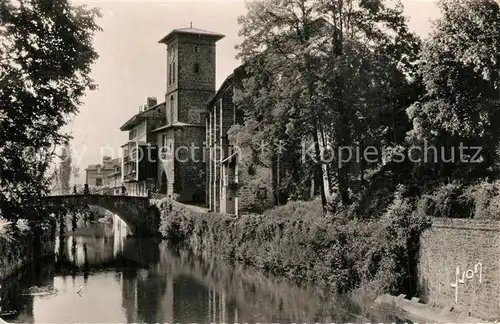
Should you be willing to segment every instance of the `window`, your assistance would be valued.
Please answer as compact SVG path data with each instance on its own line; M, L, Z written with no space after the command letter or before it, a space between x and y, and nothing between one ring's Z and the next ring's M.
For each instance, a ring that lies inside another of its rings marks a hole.
M204 124L208 118L208 114L204 112L205 113L200 113L200 124Z
M173 50L169 53L168 72L168 81L169 85L175 83L175 54Z
M172 123L174 122L174 116L175 104L175 100L173 95L171 95L170 100L170 114L169 118L171 124Z
M172 68L173 72L172 77L172 82L174 85L176 81L175 79L176 73L176 69L175 60L172 64Z
M200 65L199 63L195 63L194 66L194 71L195 73L199 73L200 71Z
M266 199L267 197L267 189L264 187L260 187L259 189L258 187L257 195L257 199Z
M173 64L169 63L168 72L168 84L171 85L172 83L172 65Z
M167 150L167 135L165 134L163 134L162 137L160 151L159 149L160 154L161 155L159 155L162 160L165 159L165 155L168 153Z
M198 46L194 45L196 46L193 46L193 51L196 53L200 52L199 51L199 50Z
M96 186L102 186L102 178L96 178Z

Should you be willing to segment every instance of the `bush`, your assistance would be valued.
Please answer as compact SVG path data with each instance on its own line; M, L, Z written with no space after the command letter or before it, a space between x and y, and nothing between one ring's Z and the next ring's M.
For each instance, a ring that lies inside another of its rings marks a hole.
M477 183L466 188L462 194L463 198L467 202L471 209L469 217L480 219L499 219L500 201L499 191L500 185L500 181L490 182L486 180Z
M326 218L319 199L311 202L293 201L285 205L266 211L263 215L251 214L237 218L227 215L211 213L202 215L189 211L170 211L162 214L161 232L165 238L177 243L183 242L196 251L251 265L276 274L285 275L299 281L304 280L313 281L326 286L337 292L347 292L378 279L380 289L393 290L401 281L409 276L406 266L410 254L406 250L410 242L427 224L423 221L416 221L417 215L412 214L412 204L398 194L394 202L380 221L365 221L332 215Z
M416 266L420 234L431 225L431 217L460 217L495 218L500 203L498 196L500 182L482 181L472 185L465 185L458 183L444 184L418 197L405 186L399 186L391 196L384 199L390 203L372 218L355 217L355 208L338 208L325 216L320 200L308 201L291 201L285 205L273 208L261 214L244 215L237 218L229 215L213 213L201 214L188 210L183 210L176 206L171 212L167 207L169 203L157 201L157 204L162 212L161 232L165 238L177 243L184 243L196 252L246 264L280 275L284 275L295 279L312 281L325 286L336 292L344 293L355 290L368 291L374 295L384 292L396 294L416 295Z
M500 201L500 181L491 182L486 179L472 184L463 184L456 182L439 186L428 193L421 196L417 208L421 214L426 214L433 217L460 218L495 219L499 219Z

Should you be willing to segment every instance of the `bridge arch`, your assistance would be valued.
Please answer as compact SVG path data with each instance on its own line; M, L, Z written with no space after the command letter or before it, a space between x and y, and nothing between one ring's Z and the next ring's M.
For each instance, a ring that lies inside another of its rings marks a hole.
M90 194L79 194L75 195L50 196L43 198L44 203L53 206L69 206L94 205L106 209L120 217L130 228L134 236L146 236L150 237L159 235L160 213L156 206L150 204L148 197L121 196Z

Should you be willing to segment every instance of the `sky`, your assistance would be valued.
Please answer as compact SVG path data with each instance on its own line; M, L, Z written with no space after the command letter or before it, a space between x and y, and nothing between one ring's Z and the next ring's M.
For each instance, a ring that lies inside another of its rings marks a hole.
M96 34L94 41L95 48L100 56L92 68L92 76L98 85L98 89L87 93L79 112L66 130L72 132L73 138L74 161L80 169L80 175L75 183L85 183L85 168L90 164L100 164L102 155L119 156L119 147L128 140L128 133L119 131L121 125L139 111L139 105L144 105L148 96L157 97L159 102L163 101L166 88L166 46L157 42L173 29L189 27L191 23L194 28L200 28L227 35L217 43L216 54L216 87L240 64L235 57L237 53L234 48L241 40L238 36L239 26L237 22L238 17L245 14L245 3L239 0L221 1L170 1L166 0L88 1L72 1L76 4L84 4L101 9L102 17L97 21L103 31ZM439 13L433 0L402 0L410 28L422 37L426 37L431 27L430 21L439 17Z

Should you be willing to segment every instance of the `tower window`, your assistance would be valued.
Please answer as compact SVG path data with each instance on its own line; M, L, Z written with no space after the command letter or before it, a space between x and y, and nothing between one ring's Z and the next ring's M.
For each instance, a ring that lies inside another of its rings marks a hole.
M175 74L176 76L176 69L175 60L172 64L173 73L172 78L172 82L174 85L176 81L175 78L176 80Z
M175 102L174 97L175 96L171 95L170 100L170 123L171 125L174 121Z
M194 45L196 46L193 46L193 50L195 53L199 52L199 50L198 46Z
M168 74L169 74L168 79L168 83L170 84L174 84L175 82L175 69L176 71L175 64L175 54L172 50L169 55Z
M194 66L194 71L195 73L199 73L200 71L200 65L199 63L195 63Z

